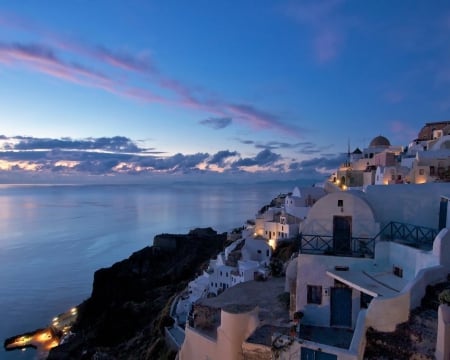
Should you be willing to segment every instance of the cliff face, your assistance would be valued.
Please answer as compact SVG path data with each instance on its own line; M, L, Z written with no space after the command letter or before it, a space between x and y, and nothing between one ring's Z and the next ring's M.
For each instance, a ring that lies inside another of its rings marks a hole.
M79 306L79 318L73 329L76 334L69 342L52 350L48 359L90 359L94 357L106 359L148 359L161 358L164 346L161 340L161 329L172 321L168 315L168 305L172 296L185 288L188 281L192 279L204 263L223 249L226 239L226 234L218 234L210 228L193 230L187 235L162 234L155 237L154 246L145 248L133 254L127 259L113 265L112 267L98 270L95 274L91 297Z

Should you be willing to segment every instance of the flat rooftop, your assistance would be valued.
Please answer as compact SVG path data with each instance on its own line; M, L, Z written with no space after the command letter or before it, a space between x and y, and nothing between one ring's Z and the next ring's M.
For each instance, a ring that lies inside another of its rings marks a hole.
M231 312L244 312L257 306L259 307L259 318L262 322L280 326L288 326L290 321L289 316L289 312L278 298L279 295L285 292L284 288L285 284L285 277L276 278L272 277L265 281L248 281L229 288L218 296L211 298L205 298L198 301L198 304Z
M388 297L398 295L406 284L405 280L389 272L379 272L351 271L353 270L346 271L328 270L327 275L348 285L349 286L374 297L383 296Z

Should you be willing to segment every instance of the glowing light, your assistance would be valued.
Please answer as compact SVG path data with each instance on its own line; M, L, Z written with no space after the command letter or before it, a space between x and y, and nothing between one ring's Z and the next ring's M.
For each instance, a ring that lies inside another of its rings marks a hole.
M340 184L340 180L338 178L336 181L337 186L338 185Z
M272 239L269 239L268 243L270 247L274 250L275 250L276 246L276 240Z
M343 191L347 190L347 186L345 184L343 185L342 186L342 190L345 190Z

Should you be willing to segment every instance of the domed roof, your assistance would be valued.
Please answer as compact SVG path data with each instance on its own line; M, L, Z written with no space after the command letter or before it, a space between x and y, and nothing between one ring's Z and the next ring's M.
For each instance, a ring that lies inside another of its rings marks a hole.
M369 147L387 147L391 145L389 141L386 137L380 135L376 137L370 142Z

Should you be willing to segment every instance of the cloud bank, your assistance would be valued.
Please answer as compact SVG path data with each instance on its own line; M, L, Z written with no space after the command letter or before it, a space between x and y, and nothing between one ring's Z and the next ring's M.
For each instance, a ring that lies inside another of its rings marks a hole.
M56 139L19 136L11 137L0 135L0 183L17 178L20 174L37 175L48 179L49 183L54 178L58 178L62 176L82 178L86 179L90 176L105 176L109 177L132 176L177 175L227 174L233 176L247 174L258 174L265 177L270 175L274 178L282 179L294 176L311 178L311 173L320 178L333 171L341 159L318 158L307 161L298 162L288 159L268 148L259 151L253 156L242 157L238 151L222 150L212 154L205 153L165 155L153 148L143 148L129 138L122 136L80 139L64 138Z

